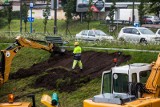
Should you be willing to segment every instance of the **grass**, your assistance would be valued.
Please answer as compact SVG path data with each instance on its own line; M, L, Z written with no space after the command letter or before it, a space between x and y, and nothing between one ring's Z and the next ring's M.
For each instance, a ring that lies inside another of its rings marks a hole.
M27 96L28 94L35 93L36 97L36 101L37 107L46 107L41 104L40 100L43 94L47 94L51 96L54 92L58 93L60 103L61 107L82 107L83 103L83 100L94 96L100 93L101 79L102 78L97 78L93 80L86 84L82 87L77 90L70 93L64 93L66 92L61 93L55 90L48 90L44 88L37 88L37 89L30 87L37 77L35 76L31 76L31 77L18 80L10 80L5 83L0 89L0 102L3 101L1 102L7 101L7 94L13 92L16 96L19 95L22 97L18 101L31 101ZM29 48L22 48L17 54L13 60L12 63L11 69L11 73L16 72L18 69L23 68L28 68L34 64L37 63L44 61L48 59L50 55L51 54L45 51ZM126 49L130 48L139 49L159 50L160 49L159 45L146 45L128 44L121 42L122 43L116 42L117 43L109 42L86 42L80 41L80 42L82 46L103 47L125 48ZM149 63L156 60L157 58L158 53L140 52L131 52L125 51L124 54L133 56L131 60L127 62L127 64L132 63L136 63L140 62ZM0 37L4 37L5 38L0 39L0 42L12 42L16 39L15 38L14 36L19 34L20 33L10 34L5 33L3 32L8 30L7 26L5 26L0 28L1 34L0 32ZM70 31L72 35L76 35L75 34L83 29L88 29L85 27L87 23L73 22L70 26ZM66 39L71 40L69 46L70 45L73 45L73 41L69 35L65 35L65 24L63 20L62 21L58 21L58 30ZM91 27L92 28L100 29L106 32L108 32L108 26L106 25L100 25L99 21L96 21L92 22ZM35 28L36 32L42 32L43 34L43 25L42 20L36 20L33 24L33 28ZM19 20L13 20L11 25L12 31L14 31L19 32L19 28L15 27L20 25L18 25ZM53 30L53 20L49 20L47 30L50 32L54 31ZM1 50L6 48L10 44L0 44L0 48ZM104 50L97 50L100 51L106 51ZM87 52L87 49L83 50ZM107 51L110 52L114 52L112 51ZM33 37L36 35L32 35ZM45 36L44 34L41 35ZM16 24L15 26L13 25Z

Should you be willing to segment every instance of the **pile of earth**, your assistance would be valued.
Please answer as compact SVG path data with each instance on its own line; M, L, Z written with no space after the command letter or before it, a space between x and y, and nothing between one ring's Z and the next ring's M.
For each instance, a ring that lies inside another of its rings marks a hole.
M65 91L69 92L73 91L82 86L86 83L93 79L97 77L100 77L103 71L107 70L116 65L115 64L113 61L114 57L118 59L117 65L119 65L124 62L126 62L131 59L131 56L129 55L123 55L123 53L121 52L110 53L104 52L99 52L89 51L83 52L82 57L83 67L84 67L82 72L80 71L78 67L74 70L71 70L73 60L73 56L72 52L68 51L63 55L57 55L57 54L52 57L50 57L47 61L36 64L27 69L20 69L15 73L11 74L10 79L16 79L25 78L31 76L35 76L35 83L33 83L33 85L35 88L40 87L44 87L48 89L56 89L60 91Z

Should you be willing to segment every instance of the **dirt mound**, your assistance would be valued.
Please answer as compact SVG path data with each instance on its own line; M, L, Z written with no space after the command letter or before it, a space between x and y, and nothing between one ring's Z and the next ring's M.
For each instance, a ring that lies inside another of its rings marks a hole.
M81 73L77 67L73 72L71 69L73 59L72 52L67 52L66 54L62 55L56 55L53 57L44 62L39 63L34 65L28 69L20 69L15 73L11 74L10 79L16 79L28 77L34 75L39 75L35 82L33 86L36 87L44 87L48 89L56 89L60 91L66 91L68 92L73 91L80 87L84 84L97 77L101 76L102 72L105 70L107 70L116 65L115 64L113 61L114 57L118 59L117 65L118 65L131 59L131 56L127 55L124 55L120 52L110 53L112 54L106 53L90 51L87 51L82 54L82 60L84 68L82 73Z

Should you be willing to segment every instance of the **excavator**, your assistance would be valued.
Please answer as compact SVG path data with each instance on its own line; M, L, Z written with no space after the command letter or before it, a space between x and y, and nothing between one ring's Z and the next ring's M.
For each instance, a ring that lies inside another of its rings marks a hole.
M41 49L47 51L51 53L57 53L59 51L60 51L59 53L64 53L65 51L65 49L64 48L60 49L61 48L56 46L58 45L54 42L57 40L60 41L59 43L62 44L62 41L60 37L52 38L54 37L47 37L49 42L48 41L48 45L43 45L35 41L27 39L23 37L19 36L17 36L16 39L16 41L10 46L4 50L1 50L1 55L0 72L0 88L6 81L7 83L7 81L9 77L11 65L13 59L19 50L24 47L28 47L37 49ZM4 103L0 104L0 107L31 107L35 107L30 105L32 104L29 102L14 102L13 100L13 96L11 93L9 96L9 103ZM48 101L46 100L50 99L50 101L52 101L50 97L46 95L42 98L42 101L43 103L48 105L48 107L56 107L51 105L51 102L46 102ZM31 95L33 103L34 106L34 97L35 96ZM57 39L55 40L53 39Z
M83 102L83 107L160 107L160 59L160 52L156 61L157 62L152 62L151 64L143 63L137 63L129 64L121 66L116 66L107 71L102 72L101 90L100 94L93 96L92 98L86 99Z

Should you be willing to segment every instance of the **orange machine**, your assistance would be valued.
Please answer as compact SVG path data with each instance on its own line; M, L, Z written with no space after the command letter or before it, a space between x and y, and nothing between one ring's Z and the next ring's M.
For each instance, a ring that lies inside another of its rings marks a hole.
M49 42L48 46L43 45L38 43L24 38L20 36L19 35L16 39L16 42L14 43L6 49L5 50L1 50L1 63L0 78L0 86L5 82L8 80L9 75L12 61L18 51L23 47L29 47L38 49L42 49L50 52L53 52L54 48L54 45L50 43Z
M5 50L1 50L1 58L0 75L0 86L2 85L8 80L10 72L11 64L13 59L19 50L24 47L29 47L39 49L45 50L53 53L56 52L61 51L58 53L63 53L65 52L63 48L62 52L61 49L60 50L58 46L57 48L57 44L53 42L55 40L53 40L54 38L52 37L49 42L48 45L44 45L37 43L37 42L26 39L20 36L19 35L16 39L15 43L14 43L6 49ZM14 102L14 96L12 95L10 95L8 103L0 103L0 107L34 107L36 106L31 106L31 103L29 102ZM56 40L58 40L58 42L62 44L62 42L60 38L59 40L56 36ZM56 106L49 105L49 107L54 107ZM32 100L34 99L33 97L32 95ZM35 100L33 102L34 104Z
M159 107L160 105L160 58L160 54L159 54L156 62L155 62L151 64L141 63L137 63L116 67L118 66L113 67L112 69L108 71L104 71L102 75L101 91L99 95L96 95L92 98L84 100L83 105L83 107Z

